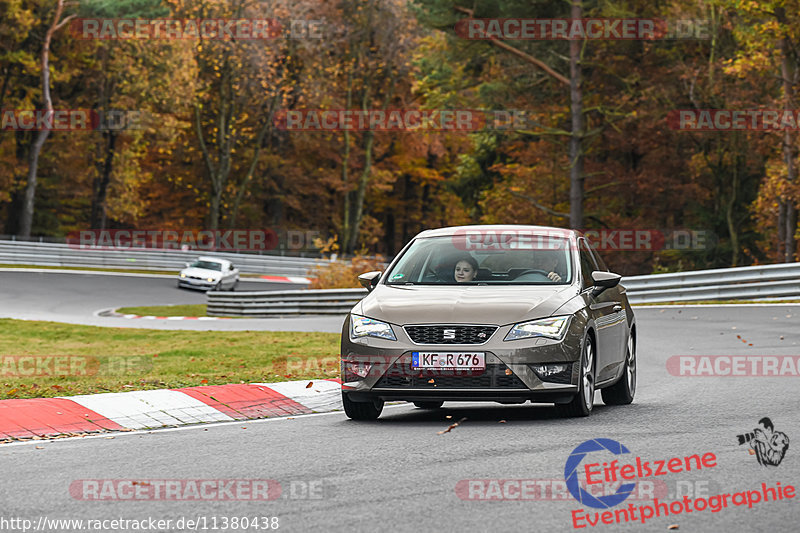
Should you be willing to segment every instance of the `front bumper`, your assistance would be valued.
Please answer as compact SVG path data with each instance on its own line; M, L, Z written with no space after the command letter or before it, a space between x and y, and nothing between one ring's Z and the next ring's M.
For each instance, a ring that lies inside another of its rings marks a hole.
M369 337L353 340L349 336L349 318L346 322L342 337L342 389L352 401L366 401L372 399L418 401L492 401L518 403L528 401L548 403L562 403L570 400L578 390L583 323L573 317L566 335L562 341L543 338L503 341L511 326L500 326L485 344L433 345L415 345L401 327L393 326L397 341ZM414 370L411 365L412 352L481 352L485 354L486 370L480 371ZM567 372L557 377L540 377L531 365L546 363L568 364ZM366 377L359 377L348 370L348 363L370 364Z
M178 285L181 287L205 290L209 290L215 287L219 283L218 281L210 282L206 279L184 278L178 277Z

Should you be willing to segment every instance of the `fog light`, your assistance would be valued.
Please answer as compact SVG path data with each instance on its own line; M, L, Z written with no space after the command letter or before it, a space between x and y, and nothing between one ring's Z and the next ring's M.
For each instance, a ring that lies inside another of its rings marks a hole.
M571 363L558 363L554 364L537 364L529 365L532 369L542 381L554 382L555 383L569 384L571 381L572 367Z
M362 379L367 377L371 368L372 364L363 362L346 362L345 366L345 370L346 374L351 374L357 377ZM350 381L347 378L346 381Z
M568 366L567 364L541 364L539 365L532 365L537 374L543 377L551 376L557 374L565 372Z

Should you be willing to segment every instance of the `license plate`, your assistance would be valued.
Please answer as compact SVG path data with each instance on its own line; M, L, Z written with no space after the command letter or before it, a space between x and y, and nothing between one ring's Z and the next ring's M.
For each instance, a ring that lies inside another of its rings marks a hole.
M445 353L437 352L412 352L412 369L458 370L485 370L485 353L481 352L449 352Z

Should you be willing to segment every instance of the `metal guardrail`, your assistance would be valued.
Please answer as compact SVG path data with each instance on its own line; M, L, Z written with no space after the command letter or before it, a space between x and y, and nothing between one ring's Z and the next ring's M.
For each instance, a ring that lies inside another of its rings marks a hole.
M329 289L325 290L256 291L252 292L207 292L207 315L212 316L242 316L257 318L302 314L345 315L360 300L367 294L366 289Z
M306 276L310 269L327 264L328 260L274 255L263 255L223 252L209 252L198 250L136 249L88 249L66 244L13 241L0 241L0 264L12 264L46 266L112 268L119 268L149 271L162 270L178 271L183 268L185 263L192 261L201 255L205 255L228 259L244 273L267 275Z
M686 302L703 300L777 298L800 297L800 263L784 264L626 277L622 280L631 303ZM364 289L336 289L332 290L300 290L273 292L209 292L207 312L212 316L228 316L269 317L303 314L346 314L368 292Z
M629 277L623 278L631 303L652 303L673 301L684 302L704 300L779 298L800 297L800 263L782 264L732 268Z

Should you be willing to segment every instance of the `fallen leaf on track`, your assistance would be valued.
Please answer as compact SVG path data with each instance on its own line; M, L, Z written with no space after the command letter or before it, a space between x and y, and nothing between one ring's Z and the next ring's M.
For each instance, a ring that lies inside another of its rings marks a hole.
M467 419L466 417L461 419L453 424L452 424L446 429L437 433L437 434L441 435L447 433L448 433L458 426Z
M311 388L313 386L313 382L309 382L306 386L305 388Z

